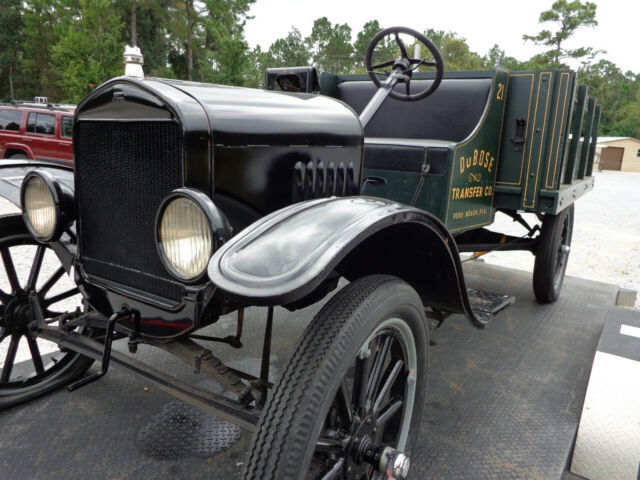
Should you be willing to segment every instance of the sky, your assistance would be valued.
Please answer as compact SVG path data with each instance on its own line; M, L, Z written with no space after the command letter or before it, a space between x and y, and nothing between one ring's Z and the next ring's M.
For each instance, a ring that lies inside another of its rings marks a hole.
M368 20L377 19L382 27L405 26L421 31L431 27L437 30L453 31L466 38L471 50L483 55L496 43L509 55L523 61L544 50L522 39L523 34L535 35L543 28L552 29L553 23L538 24L539 13L551 7L553 0L446 0L442 1L416 0L393 1L385 0L324 0L311 2L302 0L257 0L249 14L255 17L246 23L246 38L252 48L258 44L266 50L277 39L285 36L294 25L305 37L310 33L315 19L325 16L333 23L347 23L352 27L354 37ZM596 16L598 27L581 28L565 46L570 47L590 46L607 52L598 57L612 61L624 72L630 70L640 74L640 0L594 0L598 6Z

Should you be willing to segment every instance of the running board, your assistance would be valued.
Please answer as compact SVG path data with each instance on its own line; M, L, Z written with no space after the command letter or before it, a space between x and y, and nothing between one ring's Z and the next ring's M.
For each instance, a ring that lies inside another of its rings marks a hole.
M515 302L515 297L507 295L499 294L468 288L467 295L471 309L472 321L476 327L482 327L492 321L493 317ZM440 327L446 318L450 316L452 312L443 311L430 308L425 310L425 315L429 318L433 320L430 324L431 329Z
M475 317L483 324L489 323L493 318L496 315L515 302L515 297L507 295L489 292L468 288L467 292L472 311Z

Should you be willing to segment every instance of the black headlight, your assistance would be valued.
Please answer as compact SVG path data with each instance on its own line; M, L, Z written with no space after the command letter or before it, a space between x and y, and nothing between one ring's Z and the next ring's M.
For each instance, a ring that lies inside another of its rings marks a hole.
M56 241L74 219L73 210L73 193L47 172L39 171L30 171L23 180L21 190L21 202L23 219L30 232L38 241L45 242Z
M159 209L156 221L157 244L159 253L166 268L175 277L183 281L194 281L200 279L206 271L209 260L220 244L230 237L231 230L227 220L215 206L212 201L206 194L190 189L182 188L174 191L163 201Z

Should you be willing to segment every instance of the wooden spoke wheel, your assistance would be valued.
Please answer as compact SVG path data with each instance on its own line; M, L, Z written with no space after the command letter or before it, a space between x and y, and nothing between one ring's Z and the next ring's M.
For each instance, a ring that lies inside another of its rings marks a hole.
M82 305L82 299L75 285L66 273L54 252L48 246L37 243L28 232L20 215L0 216L0 258L2 265L0 269L0 410L27 401L70 382L86 371L93 361L74 352L62 351L55 344L35 337L29 329L35 318L31 304L35 299L40 305L49 324L56 325L55 318L63 313L59 308L74 310Z
M417 293L407 284L397 278L386 276L369 276L353 282L332 298L316 316L304 333L292 357L266 403L249 456L244 478L277 479L303 478L309 480L350 479L386 479L390 469L396 479L405 479L409 469L410 448L419 432L426 385L427 351L428 343L424 311Z

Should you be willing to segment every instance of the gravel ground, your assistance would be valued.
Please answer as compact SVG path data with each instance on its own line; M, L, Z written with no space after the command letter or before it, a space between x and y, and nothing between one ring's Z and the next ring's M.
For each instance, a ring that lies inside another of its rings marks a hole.
M630 288L637 291L640 287L640 173L629 173L606 171L596 174L595 189L575 203L575 222L571 254L567 271L569 275ZM498 252L488 254L483 257L487 263L523 270L532 271L535 258L528 252ZM522 236L526 230L506 216L499 213L491 227L495 231ZM33 247L21 247L14 253L17 270L27 274L33 257ZM0 197L0 215L19 212L17 208ZM55 258L47 258L43 265L44 279L57 268ZM27 346L22 341L16 361L30 359ZM54 344L39 340L42 355L57 349ZM0 368L4 363L5 353L8 346L7 340L0 345ZM7 289L6 275L3 270L0 274L0 288ZM64 305L73 310L78 299L72 299ZM60 291L70 288L70 279L65 286L59 286ZM636 301L635 308L640 310L640 298ZM530 221L535 223L535 216L529 215Z

